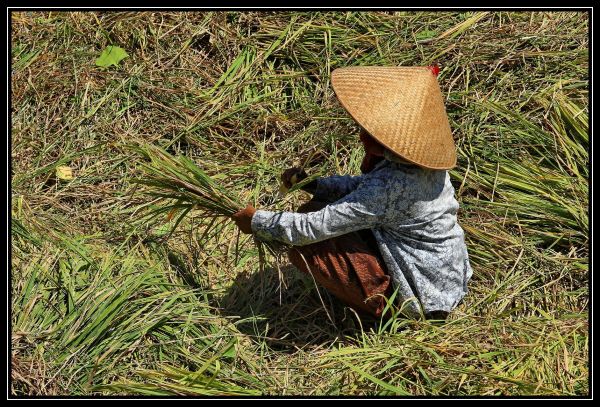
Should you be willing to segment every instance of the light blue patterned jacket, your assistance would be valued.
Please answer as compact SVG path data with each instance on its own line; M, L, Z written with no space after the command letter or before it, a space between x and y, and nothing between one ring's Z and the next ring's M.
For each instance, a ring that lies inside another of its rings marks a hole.
M398 291L397 300L407 315L418 316L420 304L424 313L435 311L452 311L467 292L467 283L472 276L463 230L457 222L458 203L447 170L429 170L396 162L389 154L385 158L370 173L359 176L334 176L318 179L314 199L332 203L319 211L307 213L276 212L257 210L251 221L252 231L260 240L276 240L290 245L301 246L317 242L362 229L371 229L376 239L394 286Z

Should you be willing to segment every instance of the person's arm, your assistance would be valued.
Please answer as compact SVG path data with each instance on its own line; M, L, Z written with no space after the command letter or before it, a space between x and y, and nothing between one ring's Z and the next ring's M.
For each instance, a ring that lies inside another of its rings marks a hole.
M313 194L315 201L333 202L338 200L355 190L363 179L363 175L355 176L345 176L335 175L333 176L317 178L312 185L306 185L310 188L303 188L309 193Z
M362 179L362 176L340 176L336 175L328 177L320 177L301 187L302 190L314 195L315 200L329 202L333 202L343 197L355 189ZM281 176L281 181L284 187L288 189L297 183L305 179L308 175L301 167L294 167L284 171Z
M251 229L259 239L268 241L273 240L296 246L301 246L321 241L358 230L372 228L385 223L387 204L387 194L385 181L381 179L370 179L342 198L319 211L307 213L277 212L258 210L254 214L251 221ZM343 181L345 186L353 181Z

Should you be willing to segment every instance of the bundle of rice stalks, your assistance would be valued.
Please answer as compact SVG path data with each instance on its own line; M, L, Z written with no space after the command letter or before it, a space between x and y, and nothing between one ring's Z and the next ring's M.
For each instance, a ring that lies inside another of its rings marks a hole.
M161 202L170 203L154 210L157 215L168 211L170 219L176 212L181 212L180 219L194 208L204 211L207 215L217 217L230 217L243 207L236 197L209 176L191 160L184 156L174 157L163 149L155 146L134 147L134 149L150 161L141 164L145 177L134 179L135 183L146 186L142 193L156 198Z
M164 216L163 221L170 222L175 218L174 225L167 237L172 235L181 222L192 210L199 211L202 218L211 220L204 236L208 236L209 230L218 224L230 221L232 215L245 207L237 196L206 173L191 160L183 155L175 157L160 147L147 145L148 146L135 146L131 148L149 160L140 164L144 175L132 181L137 184L142 185L141 193L154 198L151 202L142 206L150 209L144 217L144 221L151 221ZM276 243L269 243L263 245L274 255L281 246ZM260 241L254 241L263 249Z

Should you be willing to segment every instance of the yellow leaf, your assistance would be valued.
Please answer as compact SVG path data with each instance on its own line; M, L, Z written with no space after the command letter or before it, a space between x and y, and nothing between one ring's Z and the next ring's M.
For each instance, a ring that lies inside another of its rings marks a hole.
M73 178L73 173L72 168L71 168L67 166L60 166L56 168L56 175L58 179L63 180L72 180Z

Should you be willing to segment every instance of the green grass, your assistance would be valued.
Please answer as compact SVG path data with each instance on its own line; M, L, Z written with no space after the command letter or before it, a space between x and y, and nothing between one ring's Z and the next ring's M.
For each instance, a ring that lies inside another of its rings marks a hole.
M589 394L588 187L589 168L588 89L588 21L585 12L389 12L126 12L110 13L12 12L12 73L12 264L11 281L12 395L539 395L568 396ZM385 324L360 319L281 258L276 261L231 224L194 209L188 201L158 203L142 192L153 176L164 186L170 176L193 177L194 167L204 170L191 181L223 186L213 209L224 214L241 204L272 210L293 210L309 196L299 191L279 195L279 174L287 167L304 166L309 174L358 173L362 156L357 127L336 100L329 82L334 68L353 65L425 65L440 64L440 81L459 154L458 166L451 171L474 272L468 295L445 324L395 319ZM159 147L179 160L166 173L130 146ZM107 45L121 46L129 55L118 67L100 68L93 63ZM56 179L58 166L71 166L75 177L69 181ZM145 217L154 208L156 217Z

